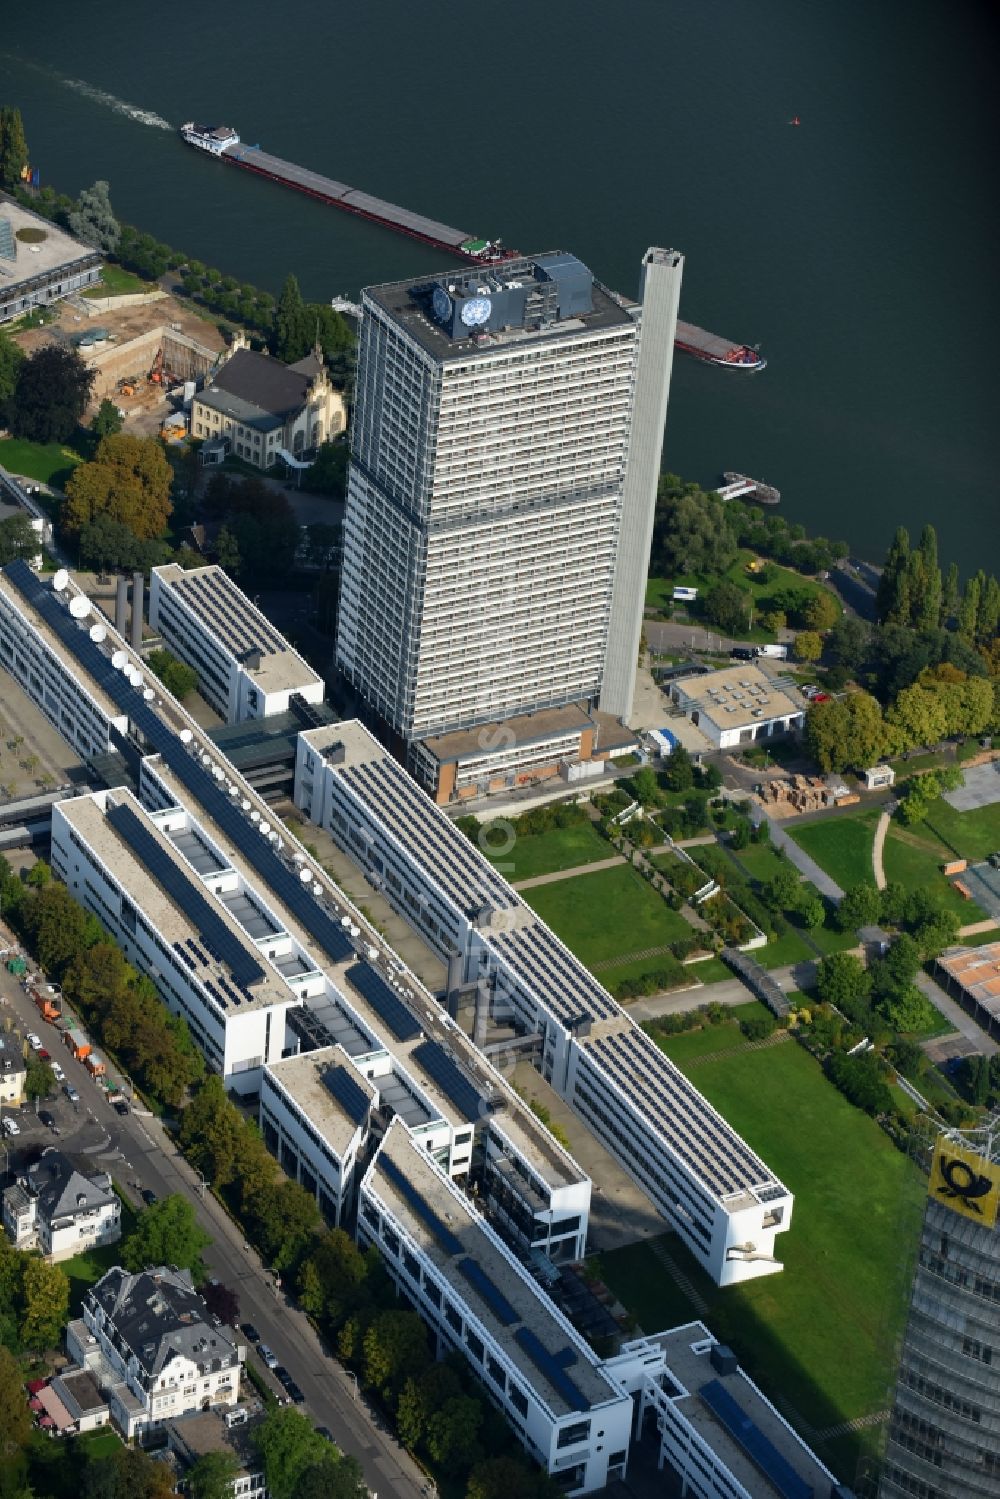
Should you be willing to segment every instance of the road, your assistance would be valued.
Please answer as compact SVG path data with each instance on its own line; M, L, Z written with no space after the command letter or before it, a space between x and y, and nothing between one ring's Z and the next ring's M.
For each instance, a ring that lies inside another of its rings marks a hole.
M54 1027L42 1019L16 979L0 969L0 994L26 1032L35 1030L81 1096L76 1111L64 1099L51 1106L63 1128L58 1142L34 1122L26 1121L10 1153L53 1142L74 1153L83 1152L111 1174L135 1205L140 1206L139 1188L151 1188L160 1198L177 1191L192 1200L199 1223L214 1239L204 1258L209 1271L239 1296L241 1320L251 1321L305 1394L305 1409L318 1425L327 1426L341 1449L359 1460L370 1492L402 1499L416 1499L428 1490L428 1480L390 1432L379 1428L351 1377L336 1360L326 1356L311 1324L275 1284L275 1277L261 1262L211 1193L200 1188L198 1177L168 1139L158 1120L144 1112L118 1117L85 1068L63 1046ZM249 1353L277 1395L282 1391L253 1352Z

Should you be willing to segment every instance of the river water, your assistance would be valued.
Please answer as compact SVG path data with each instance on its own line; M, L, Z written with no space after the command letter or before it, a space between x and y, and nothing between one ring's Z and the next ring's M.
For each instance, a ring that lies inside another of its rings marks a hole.
M634 293L641 254L653 242L686 252L682 316L728 337L761 345L770 364L760 376L713 369L677 356L663 465L707 484L736 467L780 486L786 516L878 558L897 523L938 525L942 555L966 570L1000 564L997 235L996 10L974 0L657 0L549 0L543 7L475 6L453 0L309 0L287 9L263 0L193 10L48 0L44 28L8 26L0 59L0 100L21 106L33 160L49 183L71 193L107 177L118 215L214 266L275 291L292 269L310 299L443 267L438 253L191 152L174 132L189 117L234 124L244 140L478 234L497 235L526 251L562 247L580 255L603 281Z

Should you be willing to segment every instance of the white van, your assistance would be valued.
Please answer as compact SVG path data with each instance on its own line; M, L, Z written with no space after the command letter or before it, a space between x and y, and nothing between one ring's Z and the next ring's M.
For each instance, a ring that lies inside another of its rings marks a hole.
M249 1418L249 1413L246 1407L237 1406L225 1413L225 1423L227 1428L231 1428L246 1424Z

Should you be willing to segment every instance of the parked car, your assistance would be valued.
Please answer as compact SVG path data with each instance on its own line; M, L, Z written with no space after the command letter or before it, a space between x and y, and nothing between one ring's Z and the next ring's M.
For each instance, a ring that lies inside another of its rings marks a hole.
M267 1345L260 1343L258 1346L258 1353L265 1364L270 1370L274 1370L278 1365L278 1361L277 1357Z
M9 1116L5 1116L2 1121L2 1127L5 1134L11 1137L16 1136L20 1134L20 1127L14 1119Z
M113 1101L113 1106L116 1112L121 1116L126 1116L130 1113L128 1105L123 1099L117 1099Z
M288 1395L296 1405L300 1405L304 1403L305 1399L304 1395L300 1388L294 1381L290 1381L286 1387Z
M159 1199L156 1193L151 1188L142 1188L140 1196L147 1207L151 1207L157 1203Z
M249 1343L256 1344L260 1342L260 1335L254 1324L245 1322L240 1325L240 1330Z
M292 1382L292 1377L286 1367L279 1363L274 1366L272 1371L275 1377L282 1386L287 1389Z
M80 1097L77 1089L68 1083L63 1083L63 1091L67 1098L74 1103L79 1103Z
M45 1126L51 1129L56 1129L56 1122L52 1113L46 1110L39 1110L37 1116L40 1122Z
M63 1069L58 1062L54 1061L50 1063L52 1073L57 1081L61 1083L65 1081L65 1074Z
M42 1042L40 1037L35 1033L30 1033L25 1037L29 1046L33 1051L38 1052L42 1050Z
M38 1049L37 1055L41 1061L51 1062L51 1053L43 1046Z

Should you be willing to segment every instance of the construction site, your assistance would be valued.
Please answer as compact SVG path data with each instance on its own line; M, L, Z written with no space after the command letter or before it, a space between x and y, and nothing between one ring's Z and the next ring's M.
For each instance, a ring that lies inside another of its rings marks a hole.
M758 799L770 817L785 818L818 811L831 806L844 806L859 802L861 798L840 782L832 782L822 777L795 774L787 777L775 777L761 782L755 789Z
M55 319L45 326L18 334L16 340L26 354L50 343L76 348L96 376L87 420L105 398L113 400L125 416L125 429L138 435L170 434L184 428L176 414L193 393L191 382L202 380L221 362L227 343L214 324L201 318L163 292L139 298L102 299L91 306L85 297L74 297L60 304Z

